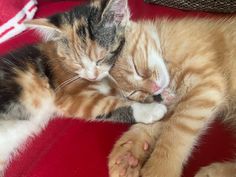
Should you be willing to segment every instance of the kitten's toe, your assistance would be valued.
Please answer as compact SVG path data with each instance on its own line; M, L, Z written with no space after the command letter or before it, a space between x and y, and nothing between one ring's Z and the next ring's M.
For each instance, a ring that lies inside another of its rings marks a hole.
M137 167L138 167L139 163L138 159L129 152L128 152L122 156L121 154L120 158L119 156L116 162L117 167L119 172L119 176L123 176L126 177L128 175L133 176L131 177L135 177L134 176L135 173L137 177L138 173L138 171L134 170L133 169Z
M128 175L132 177L138 177L138 170L135 170L140 168L139 162L138 158L134 156L132 152L130 150L133 143L134 142L128 141L127 142L122 144L118 147L116 147L110 155L109 168L110 177L127 177Z

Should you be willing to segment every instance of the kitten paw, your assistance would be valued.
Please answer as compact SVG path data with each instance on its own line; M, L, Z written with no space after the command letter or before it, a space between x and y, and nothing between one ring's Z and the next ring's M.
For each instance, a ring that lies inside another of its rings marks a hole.
M196 177L236 177L236 163L214 163L210 165L209 166L203 167L199 170L195 176Z
M147 104L139 103L134 103L132 106L134 117L136 121L136 122L149 124L159 120L162 118L163 118L167 111L167 109L165 105L157 103L151 103Z
M114 147L109 157L109 171L110 177L139 177L140 175L140 170L143 164L152 150L153 139L151 139L145 132L141 132L144 134L140 135L139 136L140 128L132 129L124 134L117 142Z

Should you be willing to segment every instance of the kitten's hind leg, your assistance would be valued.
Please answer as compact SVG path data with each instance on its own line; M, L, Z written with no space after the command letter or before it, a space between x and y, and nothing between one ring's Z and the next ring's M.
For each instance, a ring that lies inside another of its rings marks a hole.
M236 177L236 162L226 162L222 163L215 163L208 165L210 166L203 167L199 170L195 176L196 177Z
M110 155L109 156L109 171L110 177L118 177L122 176L133 177L139 177L140 175L140 170L143 164L149 156L152 151L157 138L161 123L158 123L154 125L137 124L133 125L130 130L122 135L122 136L116 143Z

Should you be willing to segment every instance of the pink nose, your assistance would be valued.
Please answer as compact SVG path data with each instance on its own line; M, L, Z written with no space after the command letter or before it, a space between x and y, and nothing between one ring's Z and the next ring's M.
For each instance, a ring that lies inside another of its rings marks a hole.
M160 88L157 83L153 83L152 88L152 92L154 92L154 93L158 91Z
M91 77L89 78L88 79L88 80L93 81L94 81L98 78L96 77Z

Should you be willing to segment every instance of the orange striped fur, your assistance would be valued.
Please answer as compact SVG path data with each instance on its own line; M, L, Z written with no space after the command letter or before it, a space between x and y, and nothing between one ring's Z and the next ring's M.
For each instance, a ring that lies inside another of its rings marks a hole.
M164 19L160 19L153 21L146 21L132 22L126 33L126 43L120 58L111 72L113 77L117 80L120 88L124 90L127 95L135 90L138 91L134 100L144 100L144 94L147 98L153 95L147 83L154 82L158 77L158 69L154 66L149 64L151 55L149 51L155 51L164 59L169 71L171 80L168 88L177 96L169 106L168 113L164 120L151 125L147 125L135 131L141 125L134 125L116 144L110 156L109 165L110 173L110 177L126 176L139 177L180 177L182 173L182 169L199 137L207 128L209 123L216 118L219 113L225 113L225 120L230 121L236 120L235 116L236 76L236 19L207 19L185 18L176 20ZM228 163L226 164L219 164L207 167L198 173L197 177L231 177L236 174L236 163ZM147 151L142 147L148 142L150 151ZM123 146L128 141L129 145ZM141 77L137 80L137 75Z

